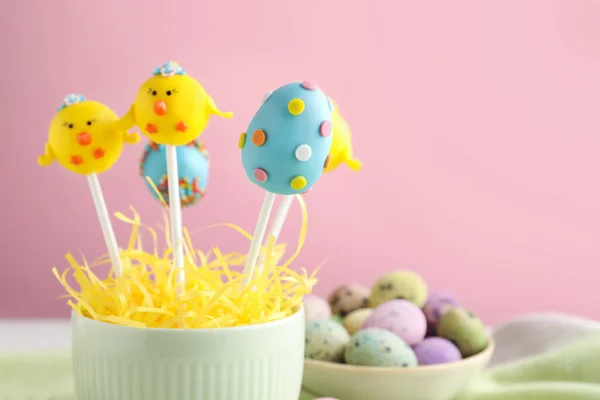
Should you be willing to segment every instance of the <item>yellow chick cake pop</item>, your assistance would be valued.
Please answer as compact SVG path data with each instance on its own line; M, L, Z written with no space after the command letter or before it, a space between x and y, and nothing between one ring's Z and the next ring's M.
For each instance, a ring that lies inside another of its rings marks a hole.
M351 132L348 124L341 115L338 110L337 104L333 103L335 107L332 116L333 134L329 160L325 168L324 172L329 172L339 167L342 163L346 163L352 170L357 171L361 168L362 164L361 162L353 158L353 151L351 139Z
M139 134L131 134L123 130L115 130L113 124L118 120L118 116L109 108L105 105L96 101L88 100L80 94L71 94L66 96L50 124L48 140L45 146L45 153L37 159L40 166L48 166L56 160L59 164L68 170L76 173L86 175L94 173L101 173L111 168L120 156L124 143L136 143L139 139Z
M159 68L154 69L153 76L141 85L134 102L126 115L119 122L119 127L129 129L136 125L151 141L159 144L180 146L188 144L197 138L205 128L211 115L216 115L226 118L230 118L234 115L230 112L222 112L217 108L213 99L209 96L200 83L186 73L184 69L175 62L169 61Z

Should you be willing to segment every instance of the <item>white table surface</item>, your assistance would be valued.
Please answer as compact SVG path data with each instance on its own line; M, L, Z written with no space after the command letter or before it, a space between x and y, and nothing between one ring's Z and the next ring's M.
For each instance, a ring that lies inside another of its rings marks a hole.
M70 320L0 320L0 353L43 350L54 350L67 349L70 347L71 337Z

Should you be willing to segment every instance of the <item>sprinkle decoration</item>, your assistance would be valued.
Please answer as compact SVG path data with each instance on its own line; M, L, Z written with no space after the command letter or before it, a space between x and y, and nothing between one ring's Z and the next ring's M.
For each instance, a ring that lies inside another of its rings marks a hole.
M64 97L62 104L58 107L57 112L58 112L67 107L74 104L77 104L86 100L86 99L83 95L77 94L70 94Z
M155 68L153 71L153 76L160 75L164 77L167 77L175 75L185 75L186 71L179 65L176 62L169 61L160 67Z
M111 268L106 278L101 278L92 270L111 263L106 255L90 265L84 260L80 265L70 253L65 256L70 266L61 273L54 267L53 273L67 293L68 303L79 315L103 322L141 328L220 328L264 323L281 319L293 314L301 304L305 295L310 294L316 282L317 267L310 276L304 268L297 272L289 267L299 254L305 241L307 226L306 207L300 196L295 196L302 209L302 224L296 251L287 261L281 262L285 245L274 246L273 239L261 248L264 258L262 271L254 274L250 284L241 289L240 282L244 276L236 269L244 264L247 255L238 253L222 254L218 247L206 252L194 249L188 230L184 228L185 268L186 279L184 296L177 296L175 276L172 259L173 250L169 242L169 235L165 234L168 248L161 254L158 247L156 231L141 223L140 217L132 207L133 216L130 218L120 213L115 214L116 218L132 226L128 247L120 253L123 264L123 275L117 278ZM147 230L153 240L153 249L149 252L143 249L140 228ZM227 226L252 241L252 236L238 226L231 224L222 224L209 227ZM167 212L165 222L164 232L169 232ZM69 285L70 280L77 283L73 286Z
M179 178L180 198L182 206L188 206L194 204L201 199L205 195L205 191L200 188L200 179L195 177L191 183L187 177ZM158 183L157 187L160 193L163 197L167 205L169 204L168 199L168 179L167 175L163 175L163 176Z

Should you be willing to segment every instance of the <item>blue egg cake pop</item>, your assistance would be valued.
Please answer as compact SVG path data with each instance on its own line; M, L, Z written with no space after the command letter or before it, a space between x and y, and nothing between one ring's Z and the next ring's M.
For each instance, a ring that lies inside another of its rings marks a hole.
M266 95L261 106L252 119L245 133L241 135L239 145L241 149L243 165L249 180L271 193L283 195L291 195L306 192L318 181L327 165L332 141L332 121L333 103L314 83L304 81L287 84Z
M195 204L204 196L208 183L209 165L208 152L205 146L202 142L196 140L186 145L176 147L181 207L185 207ZM168 192L167 166L166 155L166 147L150 141L146 146L140 164L140 174L145 179L149 189L156 199L160 197L168 204L169 199ZM147 181L147 176L152 182L156 189Z

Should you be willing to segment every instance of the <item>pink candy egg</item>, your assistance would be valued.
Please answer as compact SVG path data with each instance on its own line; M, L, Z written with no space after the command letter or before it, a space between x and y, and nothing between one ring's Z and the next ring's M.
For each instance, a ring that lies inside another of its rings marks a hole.
M422 311L414 304L406 300L392 300L382 304L374 309L363 325L363 328L378 328L390 331L400 337L410 345L414 345L423 340L425 336L427 328L427 324L426 319Z
M305 295L304 300L305 316L307 321L314 320L327 320L331 319L332 315L331 309L328 302L324 298L314 295Z

